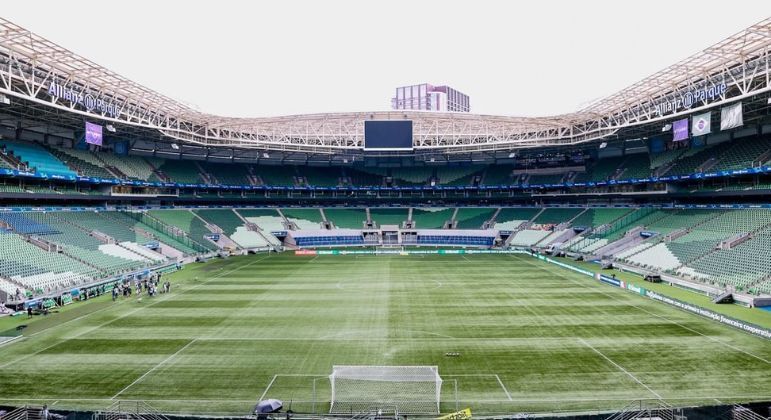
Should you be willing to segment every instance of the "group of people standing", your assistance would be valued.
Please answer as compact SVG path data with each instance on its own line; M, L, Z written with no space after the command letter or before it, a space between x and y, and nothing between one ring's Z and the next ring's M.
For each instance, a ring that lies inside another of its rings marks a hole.
M118 282L114 285L112 292L112 298L114 302L122 294L124 298L132 296L132 293L136 293L136 297L141 297L143 290L150 296L154 296L158 293L170 293L171 283L167 281L161 282L161 273L155 273L144 279L136 279L132 288L131 280L124 280L122 283Z

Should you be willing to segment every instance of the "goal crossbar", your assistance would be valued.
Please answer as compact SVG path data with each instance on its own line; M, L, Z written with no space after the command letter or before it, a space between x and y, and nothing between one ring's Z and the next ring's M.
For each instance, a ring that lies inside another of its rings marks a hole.
M396 407L401 413L439 413L439 408L442 380L439 375L437 366L367 366L335 365L329 378L331 385L330 413L356 413L380 406L387 406Z

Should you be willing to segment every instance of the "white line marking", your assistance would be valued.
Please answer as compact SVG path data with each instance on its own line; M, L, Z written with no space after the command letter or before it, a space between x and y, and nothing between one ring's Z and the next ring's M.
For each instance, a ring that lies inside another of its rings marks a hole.
M186 349L195 342L198 340L194 339L188 343L184 346L168 357L156 365L123 389L114 395L111 399L115 399L121 394L142 380L157 369L178 355Z
M261 395L258 401L262 401L269 390L272 386L276 379L278 375L274 375L264 391ZM287 375L283 375L281 376L285 376Z
M507 389L503 383L500 378L496 373L495 376L498 382L502 388L507 397L509 401L513 401L511 396Z
M268 258L270 255L264 257L220 274L202 282L188 289L184 289L178 293L170 293L156 300L147 306L142 306L113 319L107 321L94 327L68 338L62 340L34 352L25 355L15 360L0 365L1 370L11 365L30 358L56 346L99 329L115 321L122 319L135 313L143 309L151 307L158 303L166 301L202 286L213 280L214 280ZM94 314L104 309L115 307L111 305L82 316L84 318ZM55 328L49 328L35 334L52 331L58 331L61 329ZM135 300L125 300L116 304L120 305L126 302L132 302Z
M604 354L582 338L578 338L579 341L601 356L606 360L612 364L617 368L623 372L658 398L663 399L660 395L644 383L631 373L605 355Z
M771 364L768 360L718 339L700 332L668 318L649 311L639 306L627 302L626 304L650 315L659 318L688 330L708 339L712 341L723 345L757 359L766 363ZM564 275L561 268L553 271L547 270L542 266L536 265L531 263L530 258L523 259L529 264L540 268L544 271L551 273L555 273L565 279L584 288L588 288L587 286ZM618 300L615 297L598 288L598 292L614 300ZM702 319L704 319L696 314L690 313L692 315ZM725 324L716 324L720 326Z

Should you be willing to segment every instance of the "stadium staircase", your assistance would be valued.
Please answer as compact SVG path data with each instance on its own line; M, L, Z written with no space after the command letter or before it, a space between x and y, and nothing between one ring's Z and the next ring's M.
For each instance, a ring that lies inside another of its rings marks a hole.
M757 413L746 407L739 405L733 405L731 412L731 420L769 420L771 417L765 417Z
M637 419L646 420L686 420L682 409L673 407L662 400L639 400L630 403L605 420L633 420Z
M97 412L93 416L93 420L169 420L169 418L153 407L143 401L116 401L105 409Z

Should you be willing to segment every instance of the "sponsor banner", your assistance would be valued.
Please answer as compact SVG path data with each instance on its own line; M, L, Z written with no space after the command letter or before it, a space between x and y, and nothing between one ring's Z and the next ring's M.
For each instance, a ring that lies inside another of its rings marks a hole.
M626 283L625 287L626 289L634 292L639 294L643 296L647 296L647 292L644 288L631 284Z
M462 410L442 416L437 418L437 420L466 420L472 418L471 409L467 408Z
M737 104L721 108L721 122L720 129L725 130L741 126L743 125L743 121L742 102L737 103Z
M755 325L736 320L700 307L658 294L652 291L647 291L646 296L654 300L666 303L677 308L703 316L724 324L729 325L747 332L764 338L771 339L771 330L766 329Z
M674 121L672 131L673 129L673 141L680 141L687 140L689 136L688 131L688 117L683 119Z
M708 112L696 115L692 118L692 124L691 131L693 136L699 136L709 134L711 131L711 112Z
M604 275L600 273L596 273L594 278L600 281L617 287L621 287L621 282L618 280L614 278Z
M314 250L306 250L302 249L300 250L295 250L295 255L312 256L318 255L316 254L318 253Z

